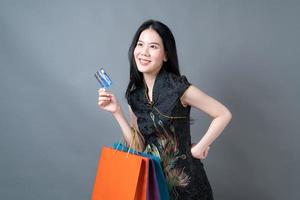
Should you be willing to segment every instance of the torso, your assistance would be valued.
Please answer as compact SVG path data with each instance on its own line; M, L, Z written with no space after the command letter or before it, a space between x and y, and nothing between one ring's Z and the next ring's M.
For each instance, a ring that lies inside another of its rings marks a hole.
M146 142L146 147L145 151L161 158L162 164L169 187L172 199L212 199L212 194L210 186L203 168L202 162L192 156L190 150L191 146L190 125L190 106L183 106L180 99L184 92L191 85L184 76L177 76L162 69L154 81L153 92L148 92L146 86L133 90L130 96L130 105L137 118L138 127Z

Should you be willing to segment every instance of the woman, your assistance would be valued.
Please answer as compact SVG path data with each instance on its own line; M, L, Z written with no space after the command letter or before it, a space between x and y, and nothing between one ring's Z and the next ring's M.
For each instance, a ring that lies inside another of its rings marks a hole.
M212 191L201 161L201 159L205 159L208 155L209 147L225 128L231 119L231 113L226 107L216 100L206 94L198 88L188 82L185 76L181 76L179 70L175 41L173 35L168 27L159 21L150 20L143 23L136 32L129 50L130 72L130 79L126 93L132 123L128 123L116 98L112 93L100 88L99 92L99 99L98 104L101 109L111 112L120 125L125 139L128 144L134 139L133 135L137 135L139 150L154 154L161 158L162 164L169 187L171 199L181 199L185 200L192 199L213 199ZM198 143L192 146L190 134L190 112L191 106L210 115L213 119L207 131Z

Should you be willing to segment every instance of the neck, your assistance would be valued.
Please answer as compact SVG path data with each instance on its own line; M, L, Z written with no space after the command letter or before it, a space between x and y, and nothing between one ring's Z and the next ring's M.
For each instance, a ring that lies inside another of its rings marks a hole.
M150 103L150 105L153 100L153 92L155 80L157 75L154 75L144 74L144 80L146 89L145 92L147 92L146 95L147 98L149 103Z
M158 72L152 73L143 73L144 80L149 90L153 90L152 89L154 85L155 80L160 70L156 71Z
M153 87L155 80L155 79L157 75L158 74L155 75L143 74L144 80L148 88L149 89Z

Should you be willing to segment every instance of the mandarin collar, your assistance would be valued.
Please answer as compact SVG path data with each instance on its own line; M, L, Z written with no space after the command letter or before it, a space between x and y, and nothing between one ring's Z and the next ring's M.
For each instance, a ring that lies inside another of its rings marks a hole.
M159 87L161 86L161 82L165 79L164 78L167 74L166 70L162 67L158 74L157 75L154 82L152 93L152 101L151 103L148 94L148 88L146 83L144 79L143 78L144 85L144 89L143 87L144 93L144 95L145 99L149 105L153 105L157 102L159 94Z

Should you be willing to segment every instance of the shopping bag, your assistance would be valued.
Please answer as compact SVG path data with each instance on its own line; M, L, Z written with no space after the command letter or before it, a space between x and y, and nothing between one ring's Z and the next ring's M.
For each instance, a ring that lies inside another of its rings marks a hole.
M102 150L94 185L92 196L92 200L147 200L148 175L149 173L149 159L138 155L127 152L121 151L108 147L103 147Z
M146 153L141 152L141 153L138 154L145 157L148 157L154 163L156 176L159 190L159 195L161 200L168 200L170 199L168 187L166 179L161 165L161 161L159 157Z
M114 146L115 149L121 150L126 152L128 151L132 153L137 154L150 159L154 165L158 189L157 188L155 189L159 191L159 199L164 200L168 200L170 199L168 187L164 174L161 164L161 161L159 157L147 153L141 152L136 151L132 149L128 149L128 147L124 146L125 145L119 143L115 143ZM150 181L151 177L151 175L149 178Z
M156 174L155 169L155 165L153 160L149 159L149 175L148 182L147 195L147 199L150 200L161 200L159 192L159 189Z
M155 170L155 166L154 162L150 159L146 157L142 156L147 160L149 160L148 175L147 192L147 200L160 200L159 189L156 174ZM120 143L115 143L114 146L115 149L123 151L132 153L133 154L138 154L139 152L131 148L129 148Z

